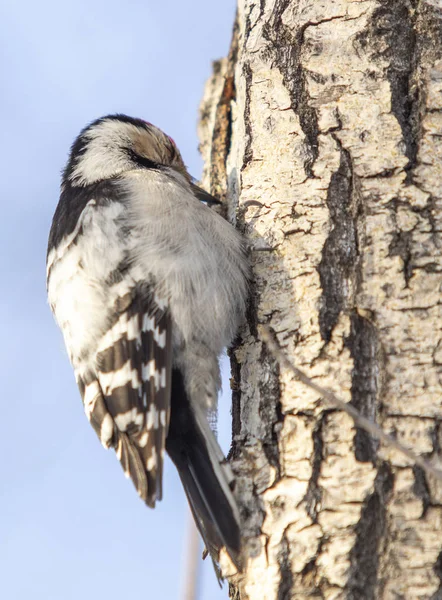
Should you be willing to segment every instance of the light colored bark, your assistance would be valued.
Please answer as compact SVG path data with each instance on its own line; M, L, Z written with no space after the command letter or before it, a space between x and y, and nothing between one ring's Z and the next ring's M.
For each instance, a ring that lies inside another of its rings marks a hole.
M380 446L354 427L348 416L324 406L315 394L278 366L257 334L260 322L270 324L291 360L317 381L335 391L397 438L436 464L440 462L442 397L442 18L436 1L386 0L239 0L237 24L229 58L219 62L204 95L200 135L206 164L205 181L213 193L227 199L230 211L251 241L254 279L248 321L240 344L231 352L235 383L233 412L235 437L233 455L248 540L247 573L239 580L232 579L231 597L247 600L284 600L314 597L328 599L442 599L442 487L396 452Z

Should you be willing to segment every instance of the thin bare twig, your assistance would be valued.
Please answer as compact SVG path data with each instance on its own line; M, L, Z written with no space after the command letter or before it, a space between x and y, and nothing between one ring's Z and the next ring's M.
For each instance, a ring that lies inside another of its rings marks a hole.
M189 513L189 520L186 544L186 559L185 576L182 597L183 600L197 600L198 596L199 572L200 557L199 552L200 543L198 533L191 514Z
M277 361L283 366L294 374L297 379L307 386L319 393L325 401L349 415L357 426L364 430L384 444L393 448L408 458L415 464L422 468L428 474L434 476L437 480L442 481L442 471L432 466L428 461L414 453L414 452L387 434L377 425L372 421L361 415L355 407L336 396L332 391L317 384L307 375L293 364L282 350L273 331L268 326L262 325L261 328L262 338Z

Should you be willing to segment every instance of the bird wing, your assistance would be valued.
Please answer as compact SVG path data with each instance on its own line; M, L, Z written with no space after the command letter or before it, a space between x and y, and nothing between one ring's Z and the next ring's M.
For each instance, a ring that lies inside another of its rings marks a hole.
M131 257L132 241L127 228L127 206L119 189L107 184L71 197L69 207L78 206L84 210L76 217L76 226L66 233L70 222L65 221L71 213L59 214L55 220L54 249L48 254L48 286L51 305L64 335L88 417L105 448L113 446L127 476L131 478L140 496L151 507L161 497L163 461L170 409L171 352L171 321L166 303L153 293L154 282L149 280L148 269L138 269Z
M162 304L158 305L153 293L135 289L132 295L128 295L115 315L114 321L99 343L97 348L95 374L81 385L86 414L105 447L113 446L126 475L131 478L140 496L152 508L162 495L162 476L165 445L170 416L171 347L171 324L169 315Z

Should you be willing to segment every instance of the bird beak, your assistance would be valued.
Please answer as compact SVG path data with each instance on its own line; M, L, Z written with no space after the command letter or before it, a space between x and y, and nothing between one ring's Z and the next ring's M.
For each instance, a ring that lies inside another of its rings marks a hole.
M191 184L192 190L195 195L200 201L205 203L210 207L214 205L220 205L223 203L217 199L197 185L196 184L194 179L192 178Z

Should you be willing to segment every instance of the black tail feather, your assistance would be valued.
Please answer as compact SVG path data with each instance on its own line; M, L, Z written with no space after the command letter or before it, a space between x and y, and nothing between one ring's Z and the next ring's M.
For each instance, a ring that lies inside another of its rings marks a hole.
M166 446L167 451L178 471L196 523L208 551L214 561L215 569L219 575L217 564L220 548L225 547L236 567L241 571L241 539L238 510L231 489L233 479L230 469L206 420L204 415L197 414L200 408L191 406L186 394L181 373L177 370L173 370L172 380L170 422Z

